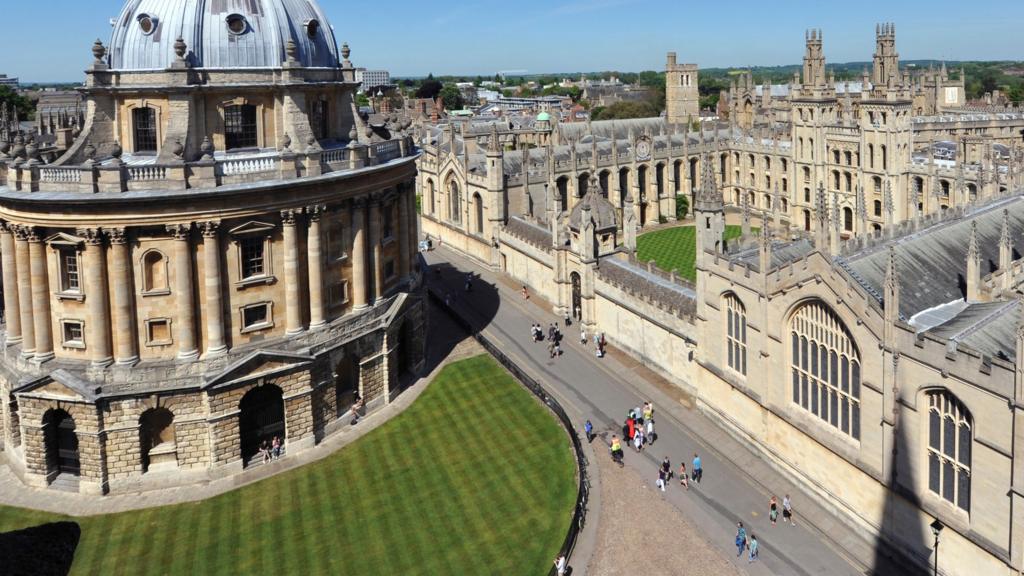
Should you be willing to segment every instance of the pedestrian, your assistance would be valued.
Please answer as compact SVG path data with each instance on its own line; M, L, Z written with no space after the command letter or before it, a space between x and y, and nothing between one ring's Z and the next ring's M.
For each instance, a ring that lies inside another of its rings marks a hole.
M623 452L621 446L620 440L617 436L613 435L612 437L610 449L613 460L621 466L623 466L622 457L623 459Z
M702 477L702 464L700 456L695 452L692 465L692 476L695 483L700 484Z
M657 487L663 492L666 490L667 476L663 469L659 468L658 473L658 478L656 482Z
M528 300L529 298L529 293L527 287L523 284L521 291L522 296L524 300Z
M351 409L352 417L351 424L353 425L357 424L360 418L360 412L363 406L363 401L360 396L356 395L354 402Z
M643 416L645 420L649 420L653 418L653 404L648 401L643 404Z
M671 479L672 471L671 464L669 458L665 456L661 464L661 469L665 472L667 479Z
M582 318L581 310L580 306L577 305L575 308L575 317L578 318Z
M681 462L680 466L679 475L680 479L680 483L688 492L688 481L687 474L685 466L685 462Z
M740 557L746 548L747 544L747 536L746 531L742 522L737 522L737 532L735 538L735 544L737 548L737 557Z
M586 437L588 443L591 443L593 438L593 426L589 418L584 425L584 429Z
M554 356L556 357L561 356L562 352L561 347L560 349L560 345L557 340L554 344Z
M758 559L758 554L759 548L756 536L752 533L750 536L748 556L748 563L752 563Z
M638 406L633 409L634 410L635 418L637 419L637 423L642 426L644 422L643 415L643 413L639 406Z
M587 343L587 337L585 329L581 323L580 330L580 342L581 346L586 347Z
M570 326L571 322L571 316L569 311L564 312L564 323L565 327L566 327Z
M643 429L637 428L635 432L634 439L634 447L637 452L641 452L643 448L644 442L644 438L642 430Z
M263 463L267 463L271 458L270 446L268 442L265 438L260 445L260 454L262 455L262 459Z
M554 323L551 323L548 328L548 339L552 341L554 341L555 337L555 333L556 329Z
M777 521L778 513L777 498L773 494L770 499L769 507L770 507L769 515L770 521L772 526L775 526Z
M467 292L471 292L472 288L473 276L472 272L468 273L465 280L465 291Z
M554 341L555 340L550 340L548 345L549 357L553 359L555 356L555 349L556 345Z
M790 523L791 526L795 526L795 519L793 515L792 504L790 498L788 494L785 494L783 501L783 521Z
M279 436L275 435L272 442L273 458L278 459L281 454L281 440Z
M566 569L567 561L565 555L560 555L554 560L554 564L556 571L556 576L562 576L566 573Z
M626 437L631 441L635 435L636 428L634 420L632 418L628 418L627 421L628 436Z
M656 435L654 429L654 423L653 419L647 419L646 424L646 429L645 436L649 444L653 444L656 439Z
M450 308L451 304L451 296L450 292L445 294L445 306Z

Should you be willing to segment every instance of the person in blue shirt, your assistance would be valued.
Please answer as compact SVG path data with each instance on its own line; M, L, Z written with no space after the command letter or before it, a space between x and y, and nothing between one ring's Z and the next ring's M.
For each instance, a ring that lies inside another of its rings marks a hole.
M593 436L593 425L589 419L585 421L584 429L588 443L592 442Z
M701 459L699 455L695 453L694 455L692 469L692 478L694 482L700 484L703 472L702 467Z

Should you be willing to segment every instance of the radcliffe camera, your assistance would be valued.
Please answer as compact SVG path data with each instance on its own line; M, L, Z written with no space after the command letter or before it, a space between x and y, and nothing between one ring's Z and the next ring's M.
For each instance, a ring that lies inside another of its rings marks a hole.
M634 0L529 2L512 6L286 0L63 0L5 5L6 43L0 62L0 574L15 576L107 575L573 575L1014 576L1024 570L1024 346L1024 68L1019 5L1003 0L967 8L935 2L774 12L747 0L727 8Z

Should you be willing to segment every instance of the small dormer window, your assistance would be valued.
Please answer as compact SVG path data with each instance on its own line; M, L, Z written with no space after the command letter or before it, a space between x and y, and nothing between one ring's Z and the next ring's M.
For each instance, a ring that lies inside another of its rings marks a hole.
M141 31L145 35L150 35L156 30L158 21L156 17L146 14L141 14L136 18Z
M306 32L309 38L315 39L319 31L320 24L317 19L310 19L305 22L305 26Z
M241 14L232 14L226 17L227 26L230 32L233 34L239 35L245 33L248 27L246 19Z

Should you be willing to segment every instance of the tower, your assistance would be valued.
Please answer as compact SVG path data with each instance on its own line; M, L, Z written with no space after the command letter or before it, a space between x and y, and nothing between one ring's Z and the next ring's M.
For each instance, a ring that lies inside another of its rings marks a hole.
M876 48L873 58L873 65L872 82L876 87L889 85L890 81L898 80L900 74L899 67L899 57L895 47L895 25L890 23L876 25Z
M700 187L694 195L694 214L696 225L696 250L698 267L706 250L718 252L722 251L723 238L725 230L723 197L718 187L712 158L705 154L701 158L702 175Z
M699 114L698 70L698 64L678 64L676 52L669 52L667 56L666 73L666 113L667 121L672 124L685 123L697 118Z
M812 214L816 208L813 202L815 189L825 181L827 156L826 152L827 128L836 124L838 104L834 85L827 80L825 67L826 63L823 52L823 36L820 30L810 30L805 35L806 44L801 83L790 93L791 113L791 141L794 146L793 159L797 176L790 200L798 208L797 213ZM805 215L805 225L809 227L812 219Z

